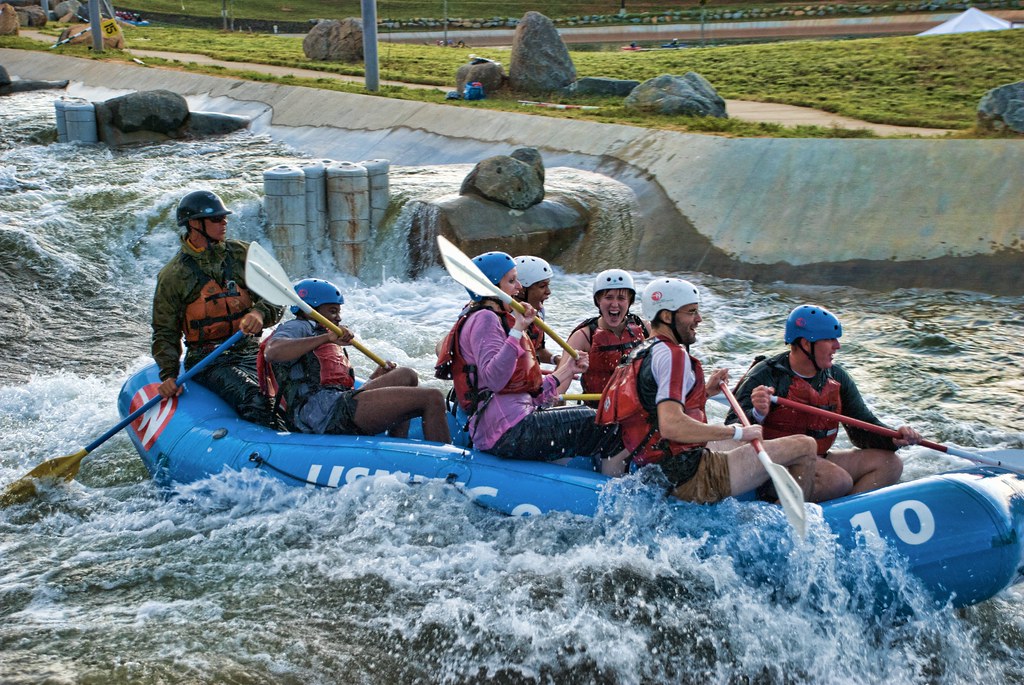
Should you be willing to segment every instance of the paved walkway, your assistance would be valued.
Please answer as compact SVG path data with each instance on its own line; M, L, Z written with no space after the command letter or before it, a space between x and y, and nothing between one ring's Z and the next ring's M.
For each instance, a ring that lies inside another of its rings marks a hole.
M727 112L731 118L753 122L774 123L786 126L806 125L853 130L866 129L880 136L913 135L926 137L943 136L952 131L941 129L894 126L862 121L814 109L780 104L735 100L726 100ZM322 71L245 62L236 62L216 59L202 55L130 48L128 52L135 58L143 60L149 56L180 62L184 64L192 63L217 66L238 71L251 71L277 76L291 76L303 78L330 78L344 81L363 83L365 78ZM449 89L436 86L381 80L380 84L402 87L445 91ZM22 29L18 35L52 44L54 40L52 36L33 31Z

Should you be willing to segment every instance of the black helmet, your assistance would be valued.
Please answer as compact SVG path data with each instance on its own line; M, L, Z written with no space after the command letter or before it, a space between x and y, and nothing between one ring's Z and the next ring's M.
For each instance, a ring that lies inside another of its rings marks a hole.
M216 218L233 214L226 207L218 195L208 190L200 190L189 193L179 201L176 213L178 226L186 227L188 221L193 219Z

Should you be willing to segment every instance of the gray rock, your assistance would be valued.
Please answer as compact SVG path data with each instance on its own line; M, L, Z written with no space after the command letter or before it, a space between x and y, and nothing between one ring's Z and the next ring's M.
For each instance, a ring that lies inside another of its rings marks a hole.
M624 97L628 96L641 82L634 80L617 79L605 77L583 77L562 90L567 95L590 95Z
M496 249L495 244L512 254L557 255L570 248L586 230L590 219L590 209L569 197L554 197L546 199L524 211L514 211L503 205L477 196L462 196L436 202L436 231L450 238L468 254L477 254Z
M510 59L509 86L516 91L530 93L548 93L560 90L576 80L576 70L565 44L550 19L538 12L527 12L517 26L514 33Z
M648 80L636 87L625 99L625 106L629 108L669 115L702 116L712 116L720 118L727 118L725 103L706 79L694 72L688 72L685 76L662 75Z
M1024 80L1015 83L1003 85L988 91L979 102L977 110L977 120L979 127L990 130L1001 131L1008 129L1017 133L1024 133Z
M53 9L53 13L58 17L64 17L70 15L77 15L82 7L81 3L76 0L61 0Z
M353 64L364 59L362 22L358 19L348 17L342 21L333 20L321 21L312 28L303 40L303 51L307 58L319 61L339 61Z
M251 122L250 118L243 116L211 112L190 112L188 117L187 128L189 135L199 137L211 135L221 135L247 128Z
M481 82L486 96L501 89L505 84L507 77L501 64L493 61L486 62L465 64L459 67L456 74L456 90L460 93L464 93L464 88L467 83Z
M528 147L515 149L510 155L512 158L527 164L533 168L539 179L542 189L542 197L543 195L543 186L545 179L545 170L542 156L536 148Z
M45 27L47 20L46 14L39 5L30 5L28 6L16 8L16 12L18 16L20 25L29 28L38 28Z
M184 137L186 124L189 116L187 103L181 95L165 90L155 90L132 93L95 104L99 140L115 147L135 143L156 142Z
M542 201L544 197L543 181L532 164L504 155L499 155L480 161L465 178L459 191L459 195L475 195L516 210L525 210Z

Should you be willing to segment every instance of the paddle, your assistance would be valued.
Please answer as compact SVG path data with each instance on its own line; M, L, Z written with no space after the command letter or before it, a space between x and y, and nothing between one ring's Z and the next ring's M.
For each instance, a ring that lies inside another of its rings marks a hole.
M800 537L804 537L806 530L806 512L804 508L804 502L803 493L793 477L786 468L779 464L774 463L766 452L760 440L754 440L750 443L756 451L759 460L769 475L779 497L780 503L788 520ZM721 382L720 387L726 398L744 426L749 426L750 423L732 392L725 382Z
M249 244L245 272L246 286L268 301L280 306L295 305L305 314L336 334L343 337L351 333L327 319L299 297L291 286L287 275L278 262L256 242ZM350 344L381 367L386 368L388 363L353 338Z
M81 462L90 453L154 406L163 399L161 395L157 394L93 442L74 454L49 460L39 465L25 476L9 485L0 496L0 506L4 507L27 500L36 493L35 480L43 478L55 479L62 478L69 481L78 473ZM182 385L204 369L216 358L244 337L243 331L237 331L194 366L176 379L177 386Z
M584 402L589 401L599 401L602 395L599 393L584 393L582 394L565 394L560 396L560 400L571 401L580 401Z
M991 457L986 456L951 446L941 444L926 440L921 440L918 444L940 452L951 454L981 464L1006 468L1024 474L1024 450L990 450ZM899 431L855 419L833 412L808 405L785 398L773 395L771 401L777 404L797 410L831 419L891 438L901 438Z
M437 239L443 262L448 272L455 281L474 292L494 297L509 305L521 314L525 312L523 304L516 300L493 284L482 272L475 263L453 244L442 236L438 234ZM572 348L538 316L534 320L558 345L576 360L579 352Z

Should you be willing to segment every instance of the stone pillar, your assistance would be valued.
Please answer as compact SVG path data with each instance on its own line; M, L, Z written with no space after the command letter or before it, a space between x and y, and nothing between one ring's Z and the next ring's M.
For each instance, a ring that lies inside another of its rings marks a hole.
M357 275L366 243L370 237L370 210L368 174L366 168L359 164L348 162L337 162L327 167L328 209L329 222L328 238L335 263L338 269L347 274Z
M390 161L385 159L376 159L359 162L367 169L368 177L370 213L370 225L371 235L377 232L383 225L390 199L389 178Z
M264 172L264 209L266 220L266 230L278 259L285 271L293 276L304 273L308 265L307 250L308 241L306 203L306 177L302 168L291 165L279 165Z
M99 141L96 112L94 104L82 99L77 98L65 100L63 111L67 142L97 143Z
M310 249L315 255L326 251L328 247L327 233L328 229L326 167L334 163L331 159L312 160L302 166L305 176L306 212L307 236L309 243Z

